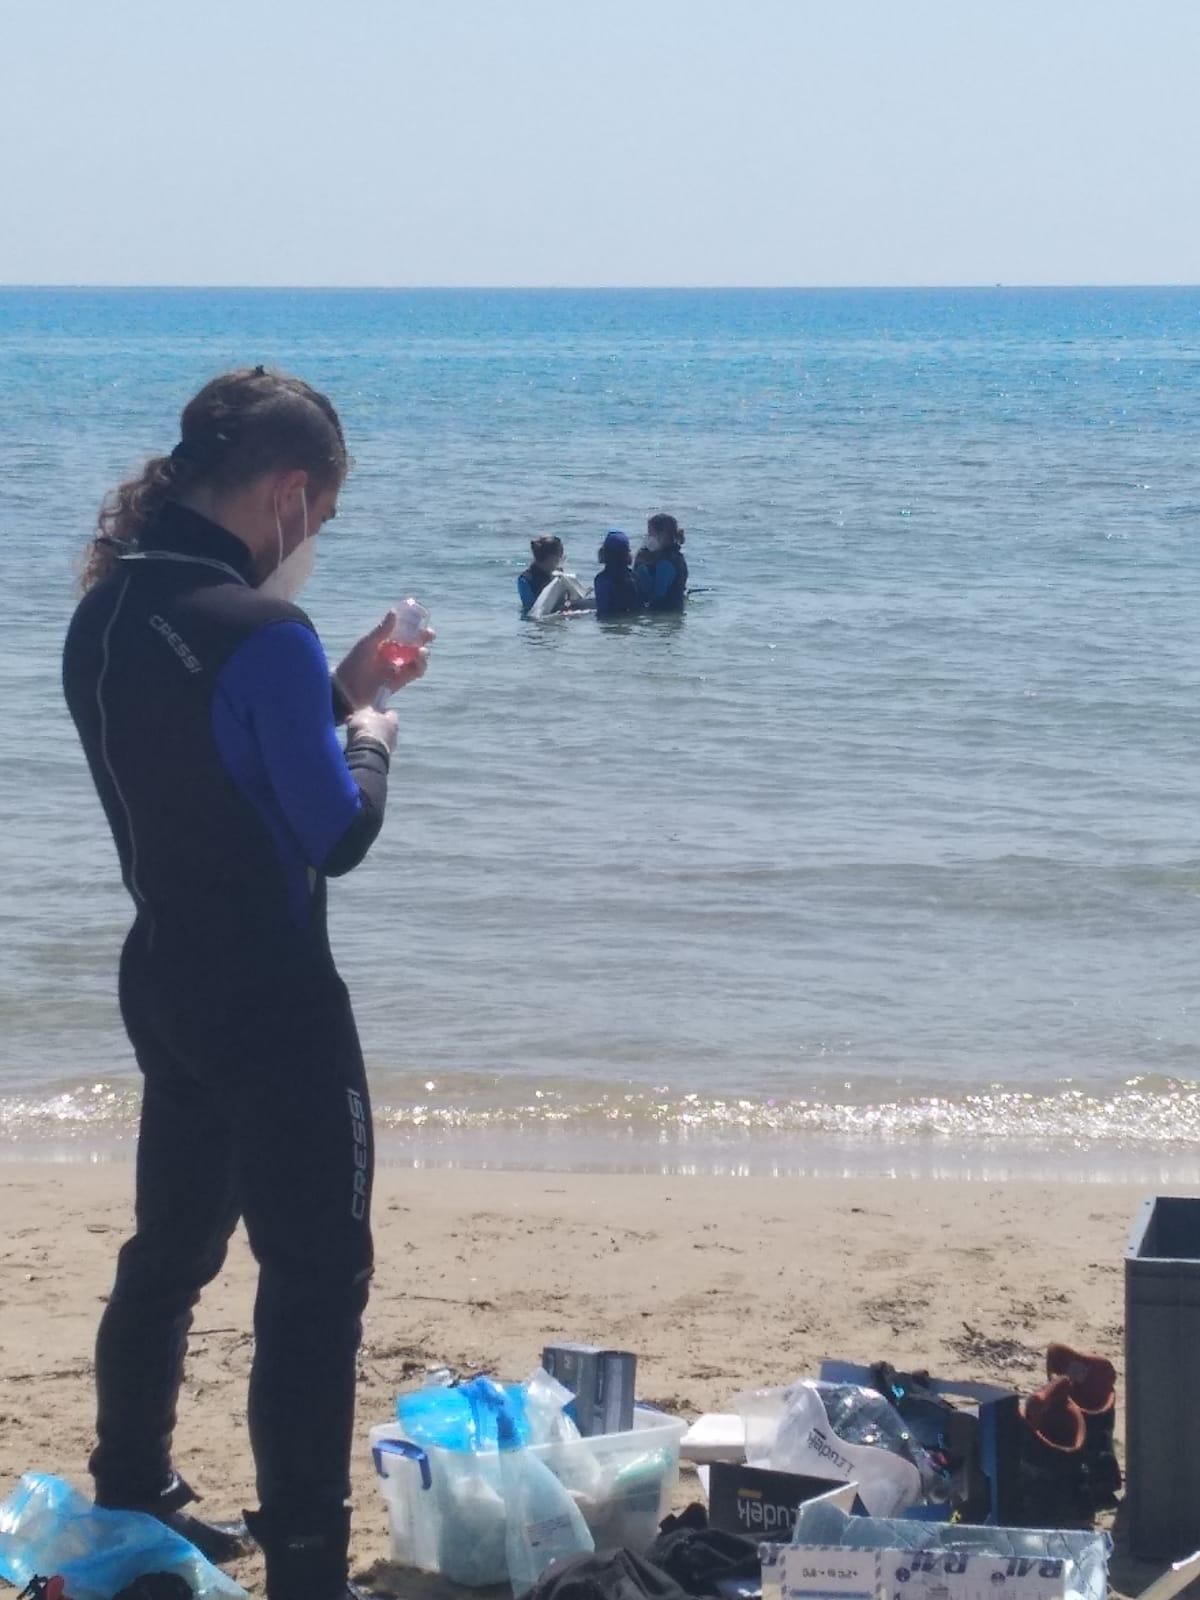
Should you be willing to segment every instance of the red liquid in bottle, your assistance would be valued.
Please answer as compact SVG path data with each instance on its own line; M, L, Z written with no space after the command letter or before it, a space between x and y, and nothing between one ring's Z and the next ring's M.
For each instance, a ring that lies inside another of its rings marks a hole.
M383 660L393 667L404 667L414 663L420 652L420 645L390 640L380 645L380 653Z

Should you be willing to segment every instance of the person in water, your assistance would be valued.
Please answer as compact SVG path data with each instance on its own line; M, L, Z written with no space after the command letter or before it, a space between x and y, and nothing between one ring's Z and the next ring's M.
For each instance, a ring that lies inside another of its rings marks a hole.
M332 677L314 625L294 602L311 569L320 527L333 516L350 457L331 401L301 380L256 368L214 378L183 408L180 441L109 496L90 547L63 658L64 693L113 837L135 916L120 958L119 1005L144 1082L137 1155L135 1233L123 1246L96 1342L97 1444L90 1461L98 1506L152 1513L221 1561L239 1550L230 1533L182 1512L195 1495L172 1465L172 1438L193 1309L203 1287L217 1276L240 1218L259 1268L248 1417L260 1508L246 1519L265 1556L267 1600L342 1600L348 1592L349 1490L357 1359L372 1267L370 1218L373 1154L370 1101L351 1002L329 949L325 881L356 869L381 832L397 716L373 708L376 696L420 677L425 659L394 667L381 656L393 613L357 643Z
M564 558L564 548L562 540L556 536L540 536L531 541L532 562L516 580L523 612L527 614L540 594L553 580L557 572L561 569Z
M648 518L646 539L636 558L635 574L641 599L647 610L659 612L679 612L684 609L688 572L687 562L682 552L685 536L675 517L666 513L659 513Z
M602 620L638 612L642 607L638 586L632 570L632 555L630 541L625 533L615 530L609 532L599 550L598 557L603 565L594 582L595 609L597 617Z

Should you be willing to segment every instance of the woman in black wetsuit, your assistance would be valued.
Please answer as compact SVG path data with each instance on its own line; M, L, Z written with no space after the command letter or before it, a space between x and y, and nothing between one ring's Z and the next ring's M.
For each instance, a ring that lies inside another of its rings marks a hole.
M347 1590L349 1464L357 1354L373 1261L369 1217L373 1156L369 1098L355 1021L326 937L325 882L360 863L381 827L397 718L371 709L377 692L421 676L425 660L394 670L379 660L391 616L354 648L331 679L317 632L293 600L311 567L317 531L333 514L349 458L332 404L305 383L257 369L214 379L183 409L180 441L109 498L92 545L64 654L64 691L115 841L136 916L120 961L120 1007L145 1082L137 1165L136 1234L124 1245L96 1344L97 1445L90 1462L99 1505L151 1511L221 1558L236 1546L180 1509L195 1497L173 1468L171 1442L191 1314L202 1287L219 1273L234 1225L243 1218L259 1268L248 1414L261 1509L247 1520L266 1557L269 1600L338 1600ZM348 728L344 752L334 725Z

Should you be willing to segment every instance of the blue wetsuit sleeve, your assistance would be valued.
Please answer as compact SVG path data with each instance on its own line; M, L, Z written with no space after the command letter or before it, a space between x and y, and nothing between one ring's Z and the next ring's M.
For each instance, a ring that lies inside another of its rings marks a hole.
M661 558L653 570L653 590L650 598L652 603L657 604L667 597L676 579L677 569L673 561L669 558Z
M641 562L634 567L634 575L639 598L643 604L649 604L653 597L655 586L655 569L645 562Z
M536 597L526 577L522 573L517 580L517 584L520 600L523 610L528 611L532 606Z
M330 681L331 687L332 710L335 724L340 725L344 724L353 713L354 709L349 699L338 682L336 676L332 676Z
M380 830L386 796L388 752L374 740L351 740L343 754L334 726L328 666L318 637L300 622L284 621L260 629L240 645L221 670L218 688L235 716L249 732L277 805L310 867L335 876L358 864Z

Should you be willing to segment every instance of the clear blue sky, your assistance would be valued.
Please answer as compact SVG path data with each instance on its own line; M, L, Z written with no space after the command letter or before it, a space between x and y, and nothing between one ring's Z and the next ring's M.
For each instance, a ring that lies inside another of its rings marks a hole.
M0 282L148 284L891 284L1200 282L1200 0L0 0L4 79L0 102Z

